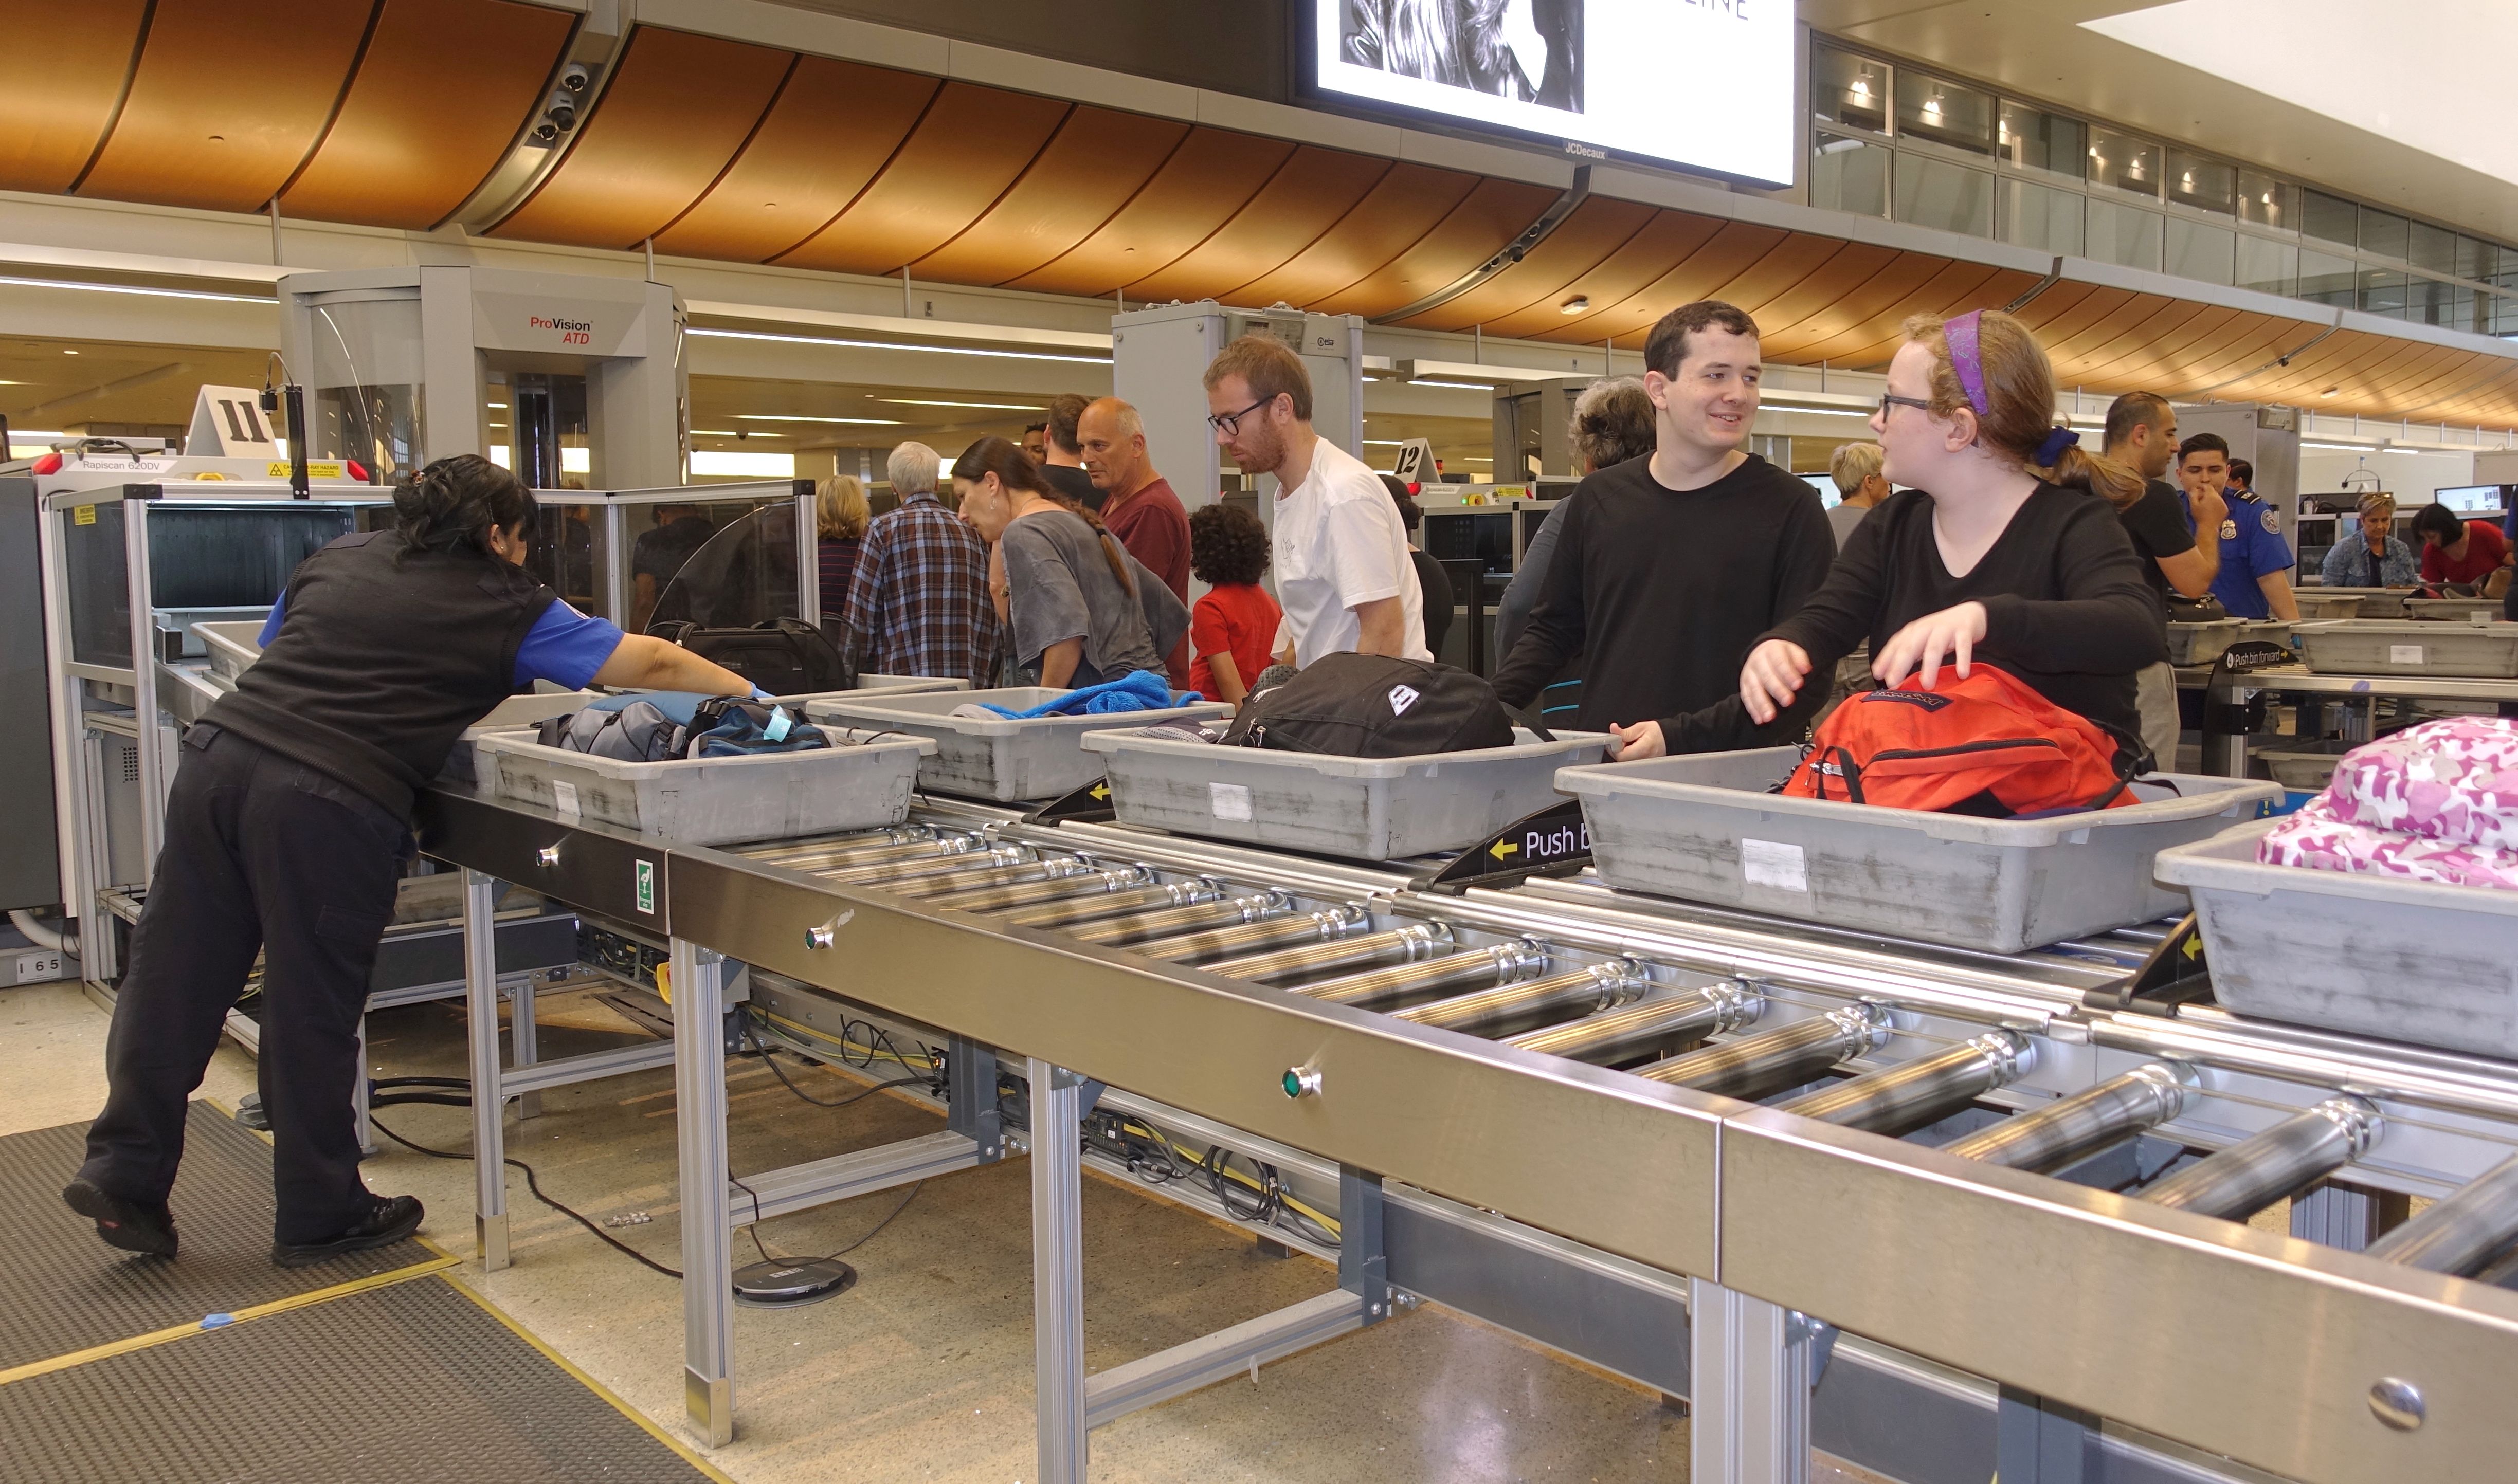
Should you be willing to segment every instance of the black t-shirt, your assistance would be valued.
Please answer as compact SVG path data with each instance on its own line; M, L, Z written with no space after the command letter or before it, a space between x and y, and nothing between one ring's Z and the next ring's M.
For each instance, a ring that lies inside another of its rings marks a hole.
M1107 493L1094 485L1085 470L1080 467L1043 464L1042 474L1058 491L1098 512L1104 503Z
M2173 589L2158 565L2159 558L2172 557L2196 549L2193 535L2187 526L2177 489L2164 481L2150 480L2140 499L2117 515L2142 564L2143 575L2155 594L2165 601Z
M2141 736L2136 675L2167 656L2160 610L2141 580L2132 544L2107 502L2077 490L2041 483L1968 574L1953 577L1942 562L1932 528L1933 501L1925 490L1900 490L1879 505L1852 535L1809 604L1761 637L1787 639L1805 650L1813 665L1801 695L1824 694L1835 662L1866 641L1877 655L1907 622L1966 602L1982 601L1987 612L1986 636L1974 657L2005 670L2058 704L2131 739Z
M1756 635L1799 609L1826 577L1837 547L1824 511L1810 486L1753 454L1731 473L1700 489L1671 490L1652 477L1649 457L1631 460L1588 475L1568 500L1541 597L1516 646L1494 677L1497 692L1508 704L1526 705L1580 654L1584 689L1577 726L1588 732L1659 719L1670 753L1719 750L1793 741L1825 699L1823 687L1763 728L1750 721L1739 696L1739 672Z

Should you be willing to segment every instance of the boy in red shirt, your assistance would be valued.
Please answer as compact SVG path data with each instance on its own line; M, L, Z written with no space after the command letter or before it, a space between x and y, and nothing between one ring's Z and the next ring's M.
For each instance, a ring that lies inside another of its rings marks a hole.
M2487 521L2462 521L2444 505L2435 504L2423 507L2415 516L2412 529L2422 547L2420 574L2424 582L2453 582L2473 585L2479 597L2501 597L2509 583L2513 553L2501 530Z
M1237 505L1218 504L1200 508L1189 517L1191 572L1212 589L1195 601L1190 630L1192 657L1190 687L1207 698L1238 706L1251 683L1271 661L1271 649L1281 615L1278 603L1257 583L1270 560L1270 536L1258 518Z

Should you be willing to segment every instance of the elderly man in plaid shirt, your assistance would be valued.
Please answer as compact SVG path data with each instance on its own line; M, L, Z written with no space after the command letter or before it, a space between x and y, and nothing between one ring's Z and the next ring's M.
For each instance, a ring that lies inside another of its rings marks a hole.
M936 491L941 457L923 443L904 443L890 453L887 471L900 504L873 521L864 537L847 606L841 643L858 672L965 679L976 689L992 684L1003 640L1001 624L986 588L987 550L978 535L940 503Z

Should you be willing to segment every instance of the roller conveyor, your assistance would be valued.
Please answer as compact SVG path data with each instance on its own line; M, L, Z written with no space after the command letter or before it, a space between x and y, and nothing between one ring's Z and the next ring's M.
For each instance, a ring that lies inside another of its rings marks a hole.
M2329 1099L2257 1135L2163 1178L2141 1192L2141 1198L2153 1204L2238 1220L2302 1190L2367 1151L2385 1127L2378 1110L2364 1099L2347 1095Z
M1062 894L1059 899L1003 913L1002 920L1013 927L1057 928L1216 901L1224 895L1223 887L1202 879L1134 887L1106 878L1106 896L1079 882L1073 894Z
M1645 1053L1658 1044L1696 1040L1750 1024L1763 1011L1763 998L1747 985L1728 983L1652 998L1506 1038L1505 1042L1519 1048L1611 1066Z
M1281 892L1273 890L1216 900L1200 900L1192 905L1150 911L1126 912L1068 929L1069 935L1083 942L1110 945L1138 944L1191 932L1199 932L1234 924L1253 923L1290 911L1290 900Z
M1352 970L1361 966L1414 962L1439 954L1453 945L1450 929L1442 923L1419 923L1384 931L1224 959L1208 965L1211 971L1233 977L1267 983L1316 978L1341 970Z
M1995 1030L1937 1054L1863 1075L1780 1105L1783 1112L1896 1137L1933 1123L2034 1069L2035 1044L2015 1031Z
M1441 996L1450 991L1506 983L1545 965L1545 950L1531 940L1514 940L1417 963L1372 970L1301 986L1297 993L1327 1002L1382 1011Z
M1637 963L1624 961L1593 965L1522 983L1511 984L1396 1011L1393 1018L1470 1035L1493 1037L1589 1015L1622 1004L1643 993L1650 983Z
M2012 1167L2047 1173L2177 1119L2185 1110L2197 1079L2193 1069L2183 1064L2150 1063L2033 1112L1996 1124L1942 1147L1950 1154Z
M1755 1097L1796 1086L1886 1042L1890 1028L1887 1010L1867 1002L1814 1016L1758 1036L1714 1045L1640 1068L1637 1074L1654 1081L1730 1096Z
M1340 906L1304 912L1273 913L1253 920L1137 941L1132 951L1150 957L1184 963L1197 963L1295 945L1338 940L1369 922L1368 914L1359 906Z
M1084 860L1061 863L1045 879L1002 886L982 886L935 892L924 898L933 905L966 911L994 912L1127 890L1151 881L1151 873L1141 867L1101 869Z

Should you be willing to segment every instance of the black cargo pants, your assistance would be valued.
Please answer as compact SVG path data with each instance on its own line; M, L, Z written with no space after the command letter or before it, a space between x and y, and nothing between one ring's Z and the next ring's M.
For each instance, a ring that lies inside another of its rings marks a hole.
M204 722L188 732L167 805L163 847L130 949L107 1044L109 1102L90 1129L82 1175L109 1193L144 1205L165 1201L182 1156L187 1101L199 1082L259 949L265 956L257 1080L276 1143L276 1243L302 1244L328 1240L368 1213L373 1201L359 1173L360 1140L352 1101L359 1064L358 1037L380 939L393 912L398 876L412 848L409 829L383 806L317 770Z

